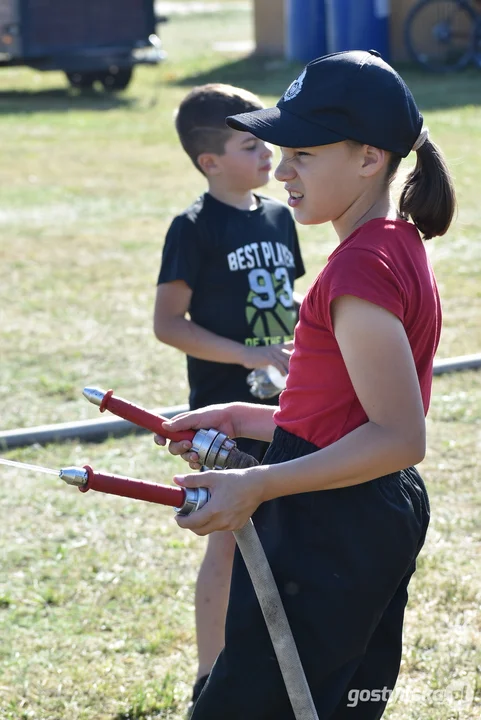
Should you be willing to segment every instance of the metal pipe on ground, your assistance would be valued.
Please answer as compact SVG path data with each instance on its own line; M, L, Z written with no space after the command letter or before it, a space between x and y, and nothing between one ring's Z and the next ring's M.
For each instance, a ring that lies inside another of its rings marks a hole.
M74 439L92 442L99 442L111 437L120 437L133 433L138 434L148 432L130 422L117 418L103 417L88 420L41 426L0 431L0 450L6 450L31 445L36 443L41 445L65 440ZM472 370L481 368L481 353L438 360L434 362L433 372L434 376L455 372ZM189 409L187 405L179 405L166 408L160 408L152 411L170 418Z
M149 432L126 420L115 417L101 417L99 418L79 421L0 431L0 450L4 450L31 445L36 443L42 445L66 440L75 439L91 442L99 442L112 437L121 437L132 433L140 434ZM176 415L189 409L187 405L179 405L166 408L159 408L152 411L170 419Z
M472 370L481 368L481 353L466 355L444 359L436 360L433 367L433 375L439 375L454 372Z

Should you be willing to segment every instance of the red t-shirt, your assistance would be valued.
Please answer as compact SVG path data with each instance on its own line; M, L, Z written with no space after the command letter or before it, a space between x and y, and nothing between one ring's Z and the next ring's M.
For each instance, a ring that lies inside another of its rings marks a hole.
M381 217L368 222L345 239L328 258L327 264L310 288L301 306L299 321L295 331L294 353L291 357L286 389L280 395L280 408L274 415L275 423L282 428L320 447L326 447L368 421L352 385L333 331L330 307L333 300L342 295L353 295L387 309L401 320L410 343L419 379L425 414L430 404L433 361L441 330L441 307L435 279L424 245L415 226L405 221L389 221Z

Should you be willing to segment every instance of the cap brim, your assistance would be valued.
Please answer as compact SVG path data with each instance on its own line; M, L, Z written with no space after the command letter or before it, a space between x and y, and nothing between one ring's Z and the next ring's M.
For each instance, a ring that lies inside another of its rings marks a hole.
M256 137L277 146L294 148L305 147L311 147L331 144L345 140L345 138L320 125L312 123L287 111L283 108L277 107L268 108L230 116L226 118L226 124L233 129L252 133Z

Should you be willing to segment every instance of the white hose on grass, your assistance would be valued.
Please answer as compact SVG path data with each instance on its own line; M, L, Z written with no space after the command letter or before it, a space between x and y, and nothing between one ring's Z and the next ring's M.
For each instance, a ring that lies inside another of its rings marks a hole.
M282 602L276 583L257 532L251 518L244 527L234 533L235 538L254 587L278 661L288 695L293 709L296 720L319 720L318 716L302 665L297 648Z

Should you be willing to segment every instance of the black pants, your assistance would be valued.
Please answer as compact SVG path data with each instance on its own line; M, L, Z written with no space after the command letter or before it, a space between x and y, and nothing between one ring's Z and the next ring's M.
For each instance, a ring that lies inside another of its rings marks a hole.
M415 569L415 560L424 542L429 520L429 503L424 483L414 467L353 487L287 496L262 504L252 517L273 571L299 651L320 720L379 720L398 676L401 656L403 619L409 581ZM236 550L226 628L226 644L195 707L192 720L293 720L293 713L260 608L242 558ZM312 453L319 448L278 428L263 463L274 464Z

